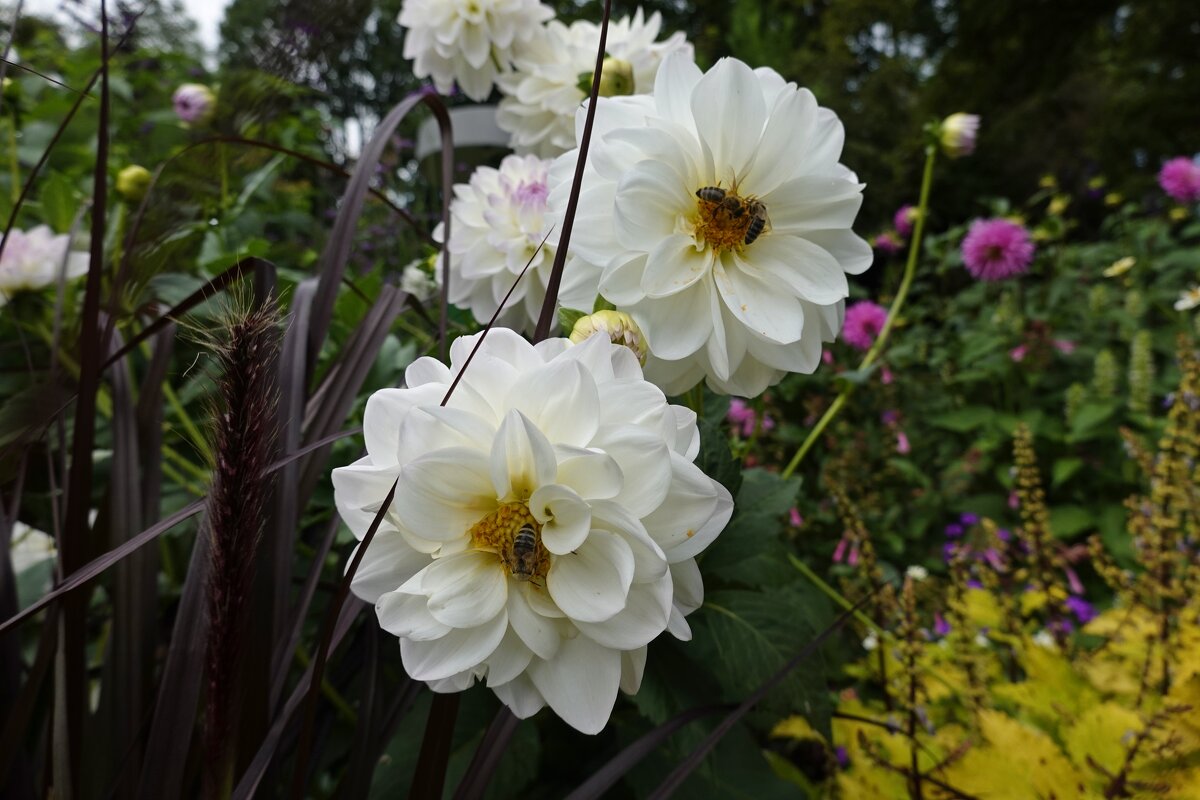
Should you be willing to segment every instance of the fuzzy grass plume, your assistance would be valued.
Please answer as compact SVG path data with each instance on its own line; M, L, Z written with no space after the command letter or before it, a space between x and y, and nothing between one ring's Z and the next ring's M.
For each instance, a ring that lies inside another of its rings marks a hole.
M279 346L278 310L272 303L245 310L231 310L221 330L226 336L210 342L217 364L214 432L215 468L208 506L207 529L210 540L210 575L207 588L208 642L205 670L207 687L206 748L208 762L206 796L227 797L233 776L239 699L236 683L240 653L244 649L246 610L258 547L271 494L271 479L264 474L275 454L277 396L276 371Z

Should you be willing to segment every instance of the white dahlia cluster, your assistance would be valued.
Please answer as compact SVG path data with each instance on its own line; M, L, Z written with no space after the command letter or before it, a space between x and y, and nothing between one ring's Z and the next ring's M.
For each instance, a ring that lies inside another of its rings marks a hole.
M478 323L486 325L510 290L514 290L497 321L502 326L532 332L539 318L555 250L548 244L539 248L549 231L547 215L549 161L533 156L510 155L503 160L499 168L479 167L466 184L456 184L451 205L451 238L447 248L451 255L450 303L470 309ZM596 277L580 272L562 285L560 299L570 307L581 305L591 308L596 292ZM438 242L444 241L444 229L439 225L433 235ZM528 263L523 279L516 280Z
M679 394L703 379L716 391L754 398L789 372L811 373L820 361L822 342L833 340L842 327L848 275L862 273L872 262L872 247L850 230L862 200L863 183L839 161L845 133L833 111L819 107L812 94L768 69L753 70L738 59L724 58L705 74L684 55L670 55L658 71L653 95L600 98L566 270L578 284L598 277L601 296L634 318L646 337L650 354L645 374L669 394ZM556 159L550 173L550 206L562 217L579 153L573 150Z
M63 272L65 279L73 279L87 273L89 258L88 253L70 250L70 238L68 234L56 235L47 225L40 225L26 232L16 229L12 230L5 244L0 260L0 306L4 305L18 292L38 289L54 284Z
M394 481L398 490L354 577L353 592L375 605L380 626L399 638L405 670L437 691L458 691L482 679L518 717L528 717L546 705L580 732L597 733L607 723L619 688L632 693L640 686L648 644L665 630L683 640L691 637L685 616L702 604L703 587L695 559L726 525L733 507L729 493L694 465L699 439L694 412L668 404L661 390L644 380L635 353L599 334L579 344L555 338L533 346L511 330L493 329L485 338L447 404L441 402L481 335L460 338L452 344L449 367L431 358L418 359L406 372L407 388L380 391L369 399L363 424L368 456L332 474L339 514L361 541Z
M511 134L510 144L517 152L530 152L549 157L557 155L575 146L575 114L590 92L601 28L590 21L576 21L568 27L555 19L542 28L514 59L514 71L498 76L497 83L503 93L497 117L499 126ZM611 22L606 41L606 60L603 69L600 95L609 96L649 93L652 89L659 65L668 54L678 51L690 60L693 52L683 32L677 32L662 42L656 41L663 21L657 11L647 20L639 7L634 15Z
M407 29L403 57L414 60L414 73L418 78L431 77L439 92L449 94L455 83L472 100L483 101L491 93L497 74L508 69L518 48L532 37L541 24L553 17L553 11L536 0L404 0L398 22Z

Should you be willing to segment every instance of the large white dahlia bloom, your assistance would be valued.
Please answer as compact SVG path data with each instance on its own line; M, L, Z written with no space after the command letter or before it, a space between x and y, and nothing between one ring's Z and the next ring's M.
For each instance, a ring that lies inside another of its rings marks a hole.
M419 78L432 77L438 91L448 95L456 82L465 95L476 101L486 100L491 91L498 73L509 68L516 49L531 38L542 23L553 17L553 10L535 0L405 0L398 21L406 30L403 57L414 60L414 74Z
M394 480L399 488L351 584L356 595L375 604L380 626L399 637L407 673L441 692L459 691L482 679L518 717L528 717L546 705L580 732L597 733L609 719L618 688L633 693L640 685L648 644L666 629L681 640L691 638L685 616L701 604L703 588L695 558L725 526L733 508L729 493L692 463L700 446L694 413L668 403L660 390L644 380L634 352L598 334L580 344L554 338L533 346L513 331L496 328L488 334L446 406L440 404L481 333L452 343L450 367L427 357L406 369L407 388L379 391L369 399L363 424L368 456L333 473L336 504L345 523L362 539Z
M576 21L568 27L555 19L542 28L514 59L514 71L497 77L497 82L505 96L498 108L497 123L512 134L510 145L519 152L532 152L544 156L557 155L575 146L575 113L590 91L601 27L589 21ZM639 7L635 14L611 22L606 41L606 60L601 88L601 95L645 94L652 91L659 65L668 54L678 52L690 60L693 56L692 47L682 32L676 32L664 41L656 41L663 22L657 11L647 20Z
M755 397L788 372L813 372L820 360L822 341L831 341L840 330L848 288L846 275L863 272L873 260L870 246L850 229L862 201L862 183L839 162L845 133L834 113L818 106L812 94L766 69L752 70L739 60L724 58L705 74L689 59L670 55L659 69L653 95L600 99L567 271L600 271L600 294L637 320L652 352L645 374L672 395L684 391L704 377L715 391ZM550 172L552 209L566 206L577 150L557 158Z
M16 229L12 229L0 259L0 306L4 305L18 292L38 289L56 283L61 271L66 279L72 279L87 273L89 258L88 253L70 250L70 235L55 235L47 225L39 225L26 232Z
M498 168L478 167L466 184L455 184L450 239L447 248L451 255L449 302L471 310L478 323L487 324L523 270L529 265L496 323L517 330L533 331L540 315L555 252L550 244L541 245L550 229L547 211L549 161L533 156L507 156ZM594 270L575 271L564 275L559 300L568 307L592 307L597 289L597 275ZM444 228L439 224L433 236L439 242L444 240Z

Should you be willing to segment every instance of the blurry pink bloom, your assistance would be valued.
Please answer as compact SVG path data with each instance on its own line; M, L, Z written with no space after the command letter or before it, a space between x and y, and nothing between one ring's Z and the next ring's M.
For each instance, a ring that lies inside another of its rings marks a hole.
M202 84L189 83L179 86L173 96L173 105L175 113L183 122L191 124L202 125L211 120L215 110L216 96L210 88Z
M1026 356L1028 352L1028 348L1026 344L1022 344L1009 351L1009 354L1012 361L1017 362L1021 362Z
M1183 203L1194 203L1200 201L1200 166L1186 157L1177 157L1167 161L1161 169L1158 175L1158 183L1165 193L1178 202Z
M822 352L822 362L828 365L834 365L834 358L833 353L827 349Z
M796 507L792 507L789 511L789 520L791 525L798 528L803 525L803 518Z
M873 302L865 300L856 302L846 310L842 333L843 339L850 345L856 349L865 351L871 347L887 319L888 310Z
M1085 592L1083 585L1074 569L1067 565L1064 569L1068 582L1069 588L1072 594L1081 595Z
M903 247L903 242L899 239L897 235L890 231L886 231L875 236L874 243L875 248L887 254L895 254L901 251Z
M849 555L847 559L847 564L850 566L856 566L859 560L859 549L857 543L856 543L851 546Z
M1070 340L1060 339L1054 339L1053 344L1054 348L1064 355L1070 355L1076 348L1076 343Z
M753 436L759 423L757 414L746 401L738 398L732 398L726 419L734 426L735 431L745 438ZM772 430L775 426L774 420L764 414L761 420L761 430L766 431Z
M1018 509L1020 506L1020 498L1017 491L1014 490L1010 492L1007 503L1010 509Z
M969 273L979 281L997 281L1009 278L1027 271L1033 259L1035 248L1025 227L1009 220L997 218L986 220L974 220L961 246L964 264Z
M835 563L841 563L845 556L846 549L849 541L844 537L836 545L832 558Z
M898 431L896 441L896 452L902 455L905 455L911 452L911 445L904 431Z
M881 367L881 382L885 385L889 385L893 383L894 379L894 375L888 367L885 365Z
M910 204L905 204L898 209L894 215L893 222L897 233L902 237L906 238L912 233L915 222L919 215L918 209Z

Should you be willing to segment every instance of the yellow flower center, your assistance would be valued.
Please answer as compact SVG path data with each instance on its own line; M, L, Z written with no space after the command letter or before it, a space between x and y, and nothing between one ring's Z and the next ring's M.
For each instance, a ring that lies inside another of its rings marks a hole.
M707 186L696 190L697 212L692 221L694 234L697 241L719 252L742 248L750 244L763 233L767 225L766 206L754 196L740 196L734 188L729 190L714 186Z
M540 580L545 578L550 568L550 555L540 540L541 527L523 502L509 502L502 505L478 521L469 531L472 546L476 549L496 553L504 566L514 578L520 581Z

